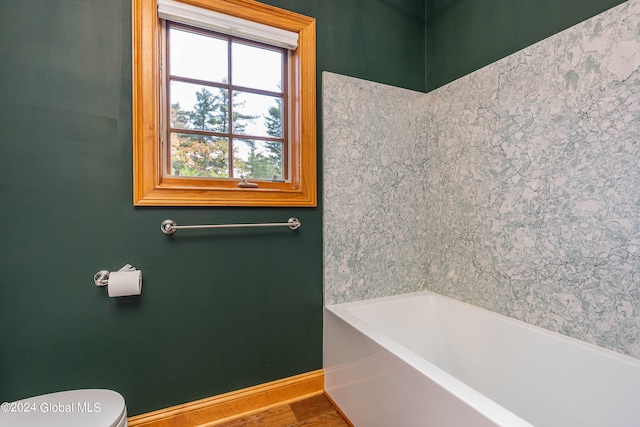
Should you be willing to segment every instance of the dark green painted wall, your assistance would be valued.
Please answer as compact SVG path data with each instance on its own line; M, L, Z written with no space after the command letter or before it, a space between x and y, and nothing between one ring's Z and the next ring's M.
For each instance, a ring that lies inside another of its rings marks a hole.
M66 389L103 387L120 391L126 398L130 415L145 412L320 368L322 329L322 205L315 209L166 208L133 208L132 201L131 92L131 0L3 0L0 4L0 358L0 402ZM418 90L424 90L424 0L274 0L269 3L318 18L318 82L323 69ZM181 232L170 238L159 231L160 223L169 217L181 224L263 222L282 222L293 215L304 223L300 230ZM140 298L108 299L105 289L94 287L93 274L102 269L114 270L129 262L143 271L143 294Z
M319 75L323 70L424 92L425 67L424 22L426 0L262 0L265 3L317 18L317 58Z
M130 0L3 0L0 4L0 394L0 402L70 388L99 387L116 389L125 396L131 415L321 368L322 252L322 202L317 209L139 208L132 207ZM416 90L436 87L541 38L540 26L553 33L620 1L572 0L538 2L495 0L452 1L430 0L427 48L429 70L425 72L425 4L423 0L268 0L272 4L317 18L318 114L321 129L320 74L325 70ZM279 222L296 215L304 224L295 234L287 230L251 231L181 232L170 238L159 231L160 222L169 217L181 224L254 222ZM116 269L128 262L143 270L144 284L141 298L107 299L106 290L93 286L93 274L102 269ZM319 164L321 168L322 135L319 130Z
M622 0L427 0L427 90L434 89L480 68L623 2Z

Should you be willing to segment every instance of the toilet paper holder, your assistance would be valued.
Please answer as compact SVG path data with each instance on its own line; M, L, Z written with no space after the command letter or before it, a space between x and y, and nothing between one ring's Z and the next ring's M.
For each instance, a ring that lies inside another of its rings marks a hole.
M106 270L99 270L94 276L94 282L96 286L107 286L110 272Z
M100 287L107 286L109 282L109 278L110 272L107 270L99 270L94 276L94 281L95 285ZM137 269L129 264L128 263L117 271L133 271Z

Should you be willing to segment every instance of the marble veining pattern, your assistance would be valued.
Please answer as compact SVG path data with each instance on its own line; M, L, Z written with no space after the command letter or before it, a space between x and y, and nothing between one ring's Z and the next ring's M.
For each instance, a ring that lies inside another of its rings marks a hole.
M425 238L424 213L426 153L421 142L425 139L421 103L424 94L328 73L323 73L323 121L331 124L324 127L324 213L325 304L332 304L418 290L424 281L426 272L424 242Z
M426 114L428 163L427 229L428 261L427 288L538 325L635 356L640 358L640 113L640 2L633 0L427 95L429 99Z
M324 75L325 300L327 304L428 289L565 334L640 358L640 0L631 0L430 93L421 94L337 75ZM389 144L400 147L398 151L389 151Z

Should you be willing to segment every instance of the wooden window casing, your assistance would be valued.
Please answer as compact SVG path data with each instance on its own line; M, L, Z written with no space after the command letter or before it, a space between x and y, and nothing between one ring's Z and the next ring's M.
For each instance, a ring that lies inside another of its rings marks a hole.
M316 98L315 19L250 0L178 0L183 3L282 29L298 33L298 48L290 53L289 103L290 109L288 117L289 141L288 165L289 177L285 182L257 181L258 188L238 188L239 179L200 179L189 177L165 176L164 170L160 122L162 81L160 69L162 38L161 24L155 0L132 0L133 36L133 142L134 206L268 206L313 207L317 205L316 138Z

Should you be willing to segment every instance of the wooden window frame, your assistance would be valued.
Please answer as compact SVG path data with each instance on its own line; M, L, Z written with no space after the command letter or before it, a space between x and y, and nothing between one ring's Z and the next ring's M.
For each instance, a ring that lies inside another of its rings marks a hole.
M162 82L160 66L161 56L161 25L155 0L132 0L133 66L133 166L134 184L133 193L135 206L220 206L317 207L316 156L316 40L315 19L250 0L177 0L183 3L282 29L298 33L298 48L290 54L290 97L289 130L290 147L289 160L290 176L288 182L259 182L258 188L238 188L239 179L200 179L163 176L163 155L160 140L160 99Z

